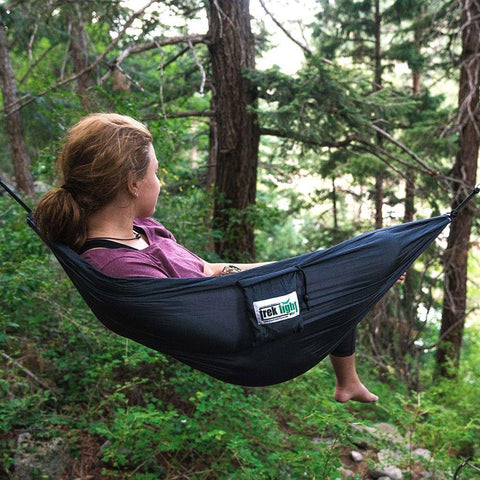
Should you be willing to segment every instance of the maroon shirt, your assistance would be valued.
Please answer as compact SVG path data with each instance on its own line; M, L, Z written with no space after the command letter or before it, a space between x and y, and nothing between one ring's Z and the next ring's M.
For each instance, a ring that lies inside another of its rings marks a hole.
M149 218L135 220L134 225L140 228L145 234L149 245L146 249L139 250L126 247L112 248L95 248L86 251L80 255L99 270L109 276L118 278L133 277L152 277L163 278L168 277L183 278L204 277L204 262L196 255L181 245L177 243L173 235L160 223Z

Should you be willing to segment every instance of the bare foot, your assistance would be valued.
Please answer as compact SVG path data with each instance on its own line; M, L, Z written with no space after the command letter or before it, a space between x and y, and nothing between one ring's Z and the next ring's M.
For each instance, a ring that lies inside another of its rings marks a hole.
M360 402L365 403L372 403L378 401L378 396L370 392L362 383L358 383L350 388L341 387L337 385L335 389L334 397L337 402L344 403L351 400Z

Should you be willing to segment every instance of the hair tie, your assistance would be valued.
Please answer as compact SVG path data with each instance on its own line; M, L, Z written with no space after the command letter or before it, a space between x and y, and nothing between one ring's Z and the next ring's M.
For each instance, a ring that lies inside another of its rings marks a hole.
M59 188L66 190L68 192L72 195L74 194L73 190L69 185L65 184L64 184Z

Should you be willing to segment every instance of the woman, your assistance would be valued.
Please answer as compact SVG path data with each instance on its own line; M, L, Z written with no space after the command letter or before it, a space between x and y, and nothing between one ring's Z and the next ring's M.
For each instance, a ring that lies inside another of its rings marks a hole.
M144 125L127 116L97 113L83 118L70 130L57 161L57 166L63 185L50 191L40 200L35 212L36 225L45 241L63 243L76 251L102 272L113 277L172 277L183 278L220 275L257 267L263 264L242 264L208 263L176 242L172 234L161 224L150 218L153 214L160 191L160 182L157 176L158 164L152 142L152 136ZM355 366L355 331L351 330L330 356L336 377L335 399L340 402L351 400L363 402L374 402L378 400L359 380Z

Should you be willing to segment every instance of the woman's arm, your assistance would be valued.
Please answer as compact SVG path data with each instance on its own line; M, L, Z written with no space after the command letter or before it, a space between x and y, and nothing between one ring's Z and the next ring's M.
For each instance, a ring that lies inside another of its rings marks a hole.
M249 264L230 263L211 263L204 261L204 273L208 276L217 276L234 273L245 270L251 269L274 262L253 263ZM406 271L401 276L396 283L398 284L404 281L406 276Z

